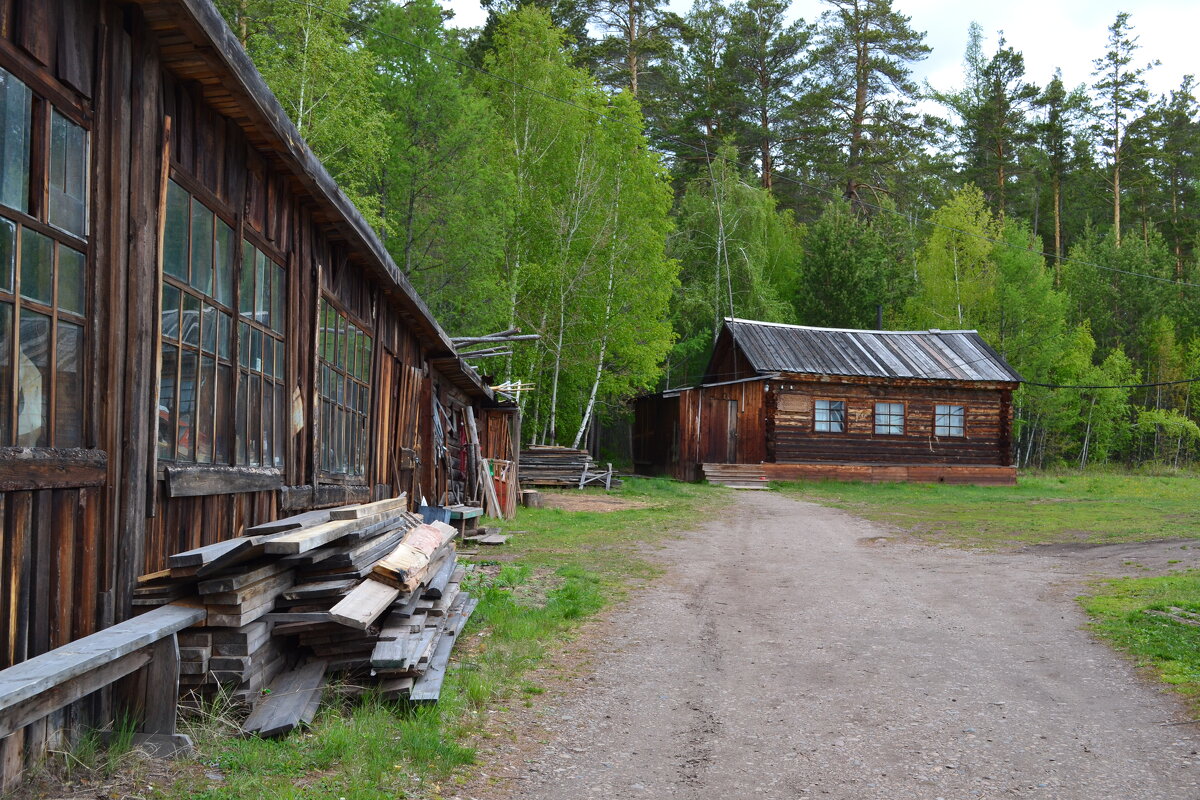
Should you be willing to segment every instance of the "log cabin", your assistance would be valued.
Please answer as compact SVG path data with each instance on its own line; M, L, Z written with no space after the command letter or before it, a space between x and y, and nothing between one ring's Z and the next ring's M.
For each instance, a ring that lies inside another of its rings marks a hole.
M637 399L635 408L634 461L638 473L743 486L763 485L766 481L817 478L875 481L910 481L1010 485L1016 482L1012 456L1012 393L1022 379L976 331L880 331L828 329L726 318L701 384Z
M463 358L360 214L305 143L210 0L0 0L0 535L0 669L128 619L136 577L165 568L168 555L237 536L243 528L307 509L399 496L441 505L468 501L480 494L469 441L478 434L486 457L516 459L517 416ZM101 720L106 698L92 698L65 709L66 721ZM0 744L0 772L10 776L24 748L10 736Z

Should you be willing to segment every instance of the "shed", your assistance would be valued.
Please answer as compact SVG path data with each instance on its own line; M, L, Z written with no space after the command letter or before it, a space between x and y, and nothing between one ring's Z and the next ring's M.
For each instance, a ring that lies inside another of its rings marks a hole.
M760 485L766 481L814 478L878 481L919 481L1010 485L1016 481L1012 455L1012 393L1022 379L975 330L880 331L820 328L728 318L724 323L702 382L638 399L635 410L634 465L640 473L742 485Z

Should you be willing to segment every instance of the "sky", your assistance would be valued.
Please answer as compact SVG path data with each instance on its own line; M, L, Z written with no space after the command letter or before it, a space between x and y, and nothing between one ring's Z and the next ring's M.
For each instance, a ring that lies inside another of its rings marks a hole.
M913 67L914 75L921 81L928 80L934 88L945 91L962 86L962 61L970 22L979 22L985 35L984 52L990 55L995 49L998 31L1003 31L1009 45L1024 54L1027 80L1044 86L1052 77L1056 67L1062 67L1064 81L1069 88L1092 81L1093 60L1104 53L1108 27L1119 11L1127 10L1141 47L1134 62L1140 65L1157 58L1161 63L1146 76L1150 91L1160 95L1178 87L1184 74L1200 72L1194 34L1200 23L1200 4L1195 0L1145 0L1138 4L1105 0L992 0L978 3L959 0L894 0L893 8L910 17L913 29L926 32L926 43L933 49L929 58ZM443 6L456 12L452 25L472 27L481 25L486 17L476 0L442 0ZM812 22L826 6L817 0L794 0L793 14ZM687 12L692 0L670 0L669 7L679 13Z

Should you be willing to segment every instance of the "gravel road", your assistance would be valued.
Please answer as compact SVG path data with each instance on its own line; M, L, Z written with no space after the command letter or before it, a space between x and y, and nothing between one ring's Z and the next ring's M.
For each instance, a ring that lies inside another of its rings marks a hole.
M897 800L1031 797L1064 800L1200 800L1200 725L1162 725L1187 719L1180 703L1139 678L1128 664L1082 629L1085 617L1072 599L1089 568L1088 560L1059 554L984 555L894 541L887 532L847 513L763 492L745 492L727 513L659 553L667 574L608 618L581 685L539 711L538 729L546 743L528 750L506 779L469 792L469 797L574 800L589 798L829 798Z

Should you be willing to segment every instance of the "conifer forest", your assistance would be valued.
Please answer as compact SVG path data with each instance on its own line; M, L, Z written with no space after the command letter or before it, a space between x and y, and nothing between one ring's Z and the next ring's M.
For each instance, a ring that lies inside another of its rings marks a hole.
M1016 464L1021 468L1095 465L1191 467L1200 455L1200 363L1200 109L1193 75L1178 75L1174 91L1153 95L1145 79L1160 66L1139 44L1136 14L1117 13L1104 40L1093 42L1089 82L1071 87L1058 76L1041 86L1026 75L1024 55L976 24L963 32L962 75L957 87L929 86L913 76L931 48L894 0L823 0L818 17L798 20L786 0L697 1L681 16L653 0L482 0L490 15L481 30L452 28L437 0L218 0L221 10L310 146L380 234L393 258L453 337L518 328L541 338L475 363L482 373L537 386L521 395L526 441L579 446L591 421L618 418L636 394L698 382L724 316L833 327L901 329L977 329L1028 381L1014 396Z

